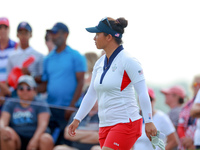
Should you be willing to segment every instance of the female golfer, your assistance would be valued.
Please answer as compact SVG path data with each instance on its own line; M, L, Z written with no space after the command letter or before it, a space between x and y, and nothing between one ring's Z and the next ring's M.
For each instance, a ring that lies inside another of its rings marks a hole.
M100 122L99 125L99 140L102 150L130 150L136 141L141 136L142 128L142 120L139 114L139 110L135 96L134 89L135 89L139 98L139 101L145 123L145 129L147 137L151 140L150 136L156 136L157 130L152 121L152 111L147 89L142 69L139 62L134 58L132 58L122 46L122 34L124 33L124 29L128 23L124 18L119 18L115 20L111 18L103 18L96 27L86 28L87 32L96 33L94 39L97 49L103 49L106 54L101 57L96 63L93 69L92 79L89 88L73 121L68 128L67 133L71 136L75 136L75 130L81 121L91 109L98 99L98 113Z

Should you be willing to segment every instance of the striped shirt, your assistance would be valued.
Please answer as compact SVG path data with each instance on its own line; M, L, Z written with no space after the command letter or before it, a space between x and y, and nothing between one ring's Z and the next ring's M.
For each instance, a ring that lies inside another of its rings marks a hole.
M6 69L8 60L8 56L16 49L17 43L9 39L8 45L7 48L0 50L0 82L5 82L7 79L7 72L6 74L7 70Z

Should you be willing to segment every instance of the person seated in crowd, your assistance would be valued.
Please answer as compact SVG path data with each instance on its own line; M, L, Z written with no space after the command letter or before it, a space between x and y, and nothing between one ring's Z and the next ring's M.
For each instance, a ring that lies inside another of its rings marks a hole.
M197 121L197 127L195 131L194 140L194 144L197 150L200 149L200 90L199 90L196 97L195 96L195 100L190 112L190 116L197 118L198 118ZM199 85L200 87L200 84Z
M154 106L156 101L155 96L155 95L154 91L150 88L149 87L148 91L151 102L153 114L153 121L157 129L158 130L163 134L164 134L166 138L163 137L164 142L166 143L165 148L167 150L171 150L177 146L178 144L178 137L174 126L173 125L173 124L169 117L163 112L159 110L155 110ZM135 150L146 150L146 149L150 150L154 150L151 143L147 137L145 133L145 127L144 122L142 128L142 133L141 137L139 137L135 144L133 148ZM160 150L159 147L156 147L156 150Z
M98 132L99 128L98 109L98 103L96 102L94 106L89 113L83 120L79 125L78 129L76 131L76 136L74 137L69 136L67 132L68 128L68 126L65 128L64 137L68 140L72 141L72 145L71 146L65 145L59 145L54 148L54 150L88 150L92 148L94 146L99 144L99 139ZM70 118L69 123L70 124L73 120L74 117L76 113L75 111Z
M167 89L163 89L162 88L161 93L163 93L165 97L165 102L170 108L169 114L168 112L169 117L174 125L177 130L177 127L179 118L179 114L182 108L182 104L184 103L184 99L186 95L184 88L178 85L174 86L173 86Z
M24 75L19 78L17 86L17 93L19 97L19 100L6 100L6 101L3 107L0 122L0 131L1 135L0 139L1 145L1 150L39 150L37 149L44 150L52 150L54 145L53 140L50 134L48 134L47 126L48 126L50 116L50 112L47 104L41 102L37 102L36 95L36 83L33 77L28 75Z
M86 54L85 52L85 56L87 61L87 67L88 69L85 75L84 83L82 93L79 99L76 104L76 107L79 107L82 101L82 100L86 93L89 87L91 81L93 68L95 64L98 59L98 55L94 52L87 52Z
M194 140L194 136L196 128L196 121L197 119L191 116L190 117L190 112L193 105L194 101L199 89L200 89L200 75L195 75L192 84L193 96L189 101L184 104L182 109L179 115L179 121L178 125L177 132L179 136L180 140L178 148L178 150L184 150L186 149L195 150Z

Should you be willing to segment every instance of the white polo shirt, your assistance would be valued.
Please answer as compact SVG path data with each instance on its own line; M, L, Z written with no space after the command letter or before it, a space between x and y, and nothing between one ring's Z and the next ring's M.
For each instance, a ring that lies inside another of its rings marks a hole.
M87 109L84 103L89 103L93 106L97 98L98 101L98 113L100 122L99 126L102 127L107 126L111 126L120 123L126 123L130 121L129 118L133 121L140 119L139 110L135 96L135 93L133 85L139 82L144 80L144 75L140 63L136 59L132 57L124 50L122 46L119 46L110 57L108 64L107 63L107 58L104 54L96 63L93 69L93 71L91 83L87 93L83 100L79 110L74 119L82 120L85 114L89 112L90 108ZM88 102L92 100L91 99L95 100L92 102ZM150 120L152 119L150 115Z

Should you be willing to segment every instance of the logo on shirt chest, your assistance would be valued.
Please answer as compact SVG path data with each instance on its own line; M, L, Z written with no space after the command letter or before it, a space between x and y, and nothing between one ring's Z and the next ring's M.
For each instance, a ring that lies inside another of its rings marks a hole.
M117 68L117 65L115 63L112 68L113 73Z

